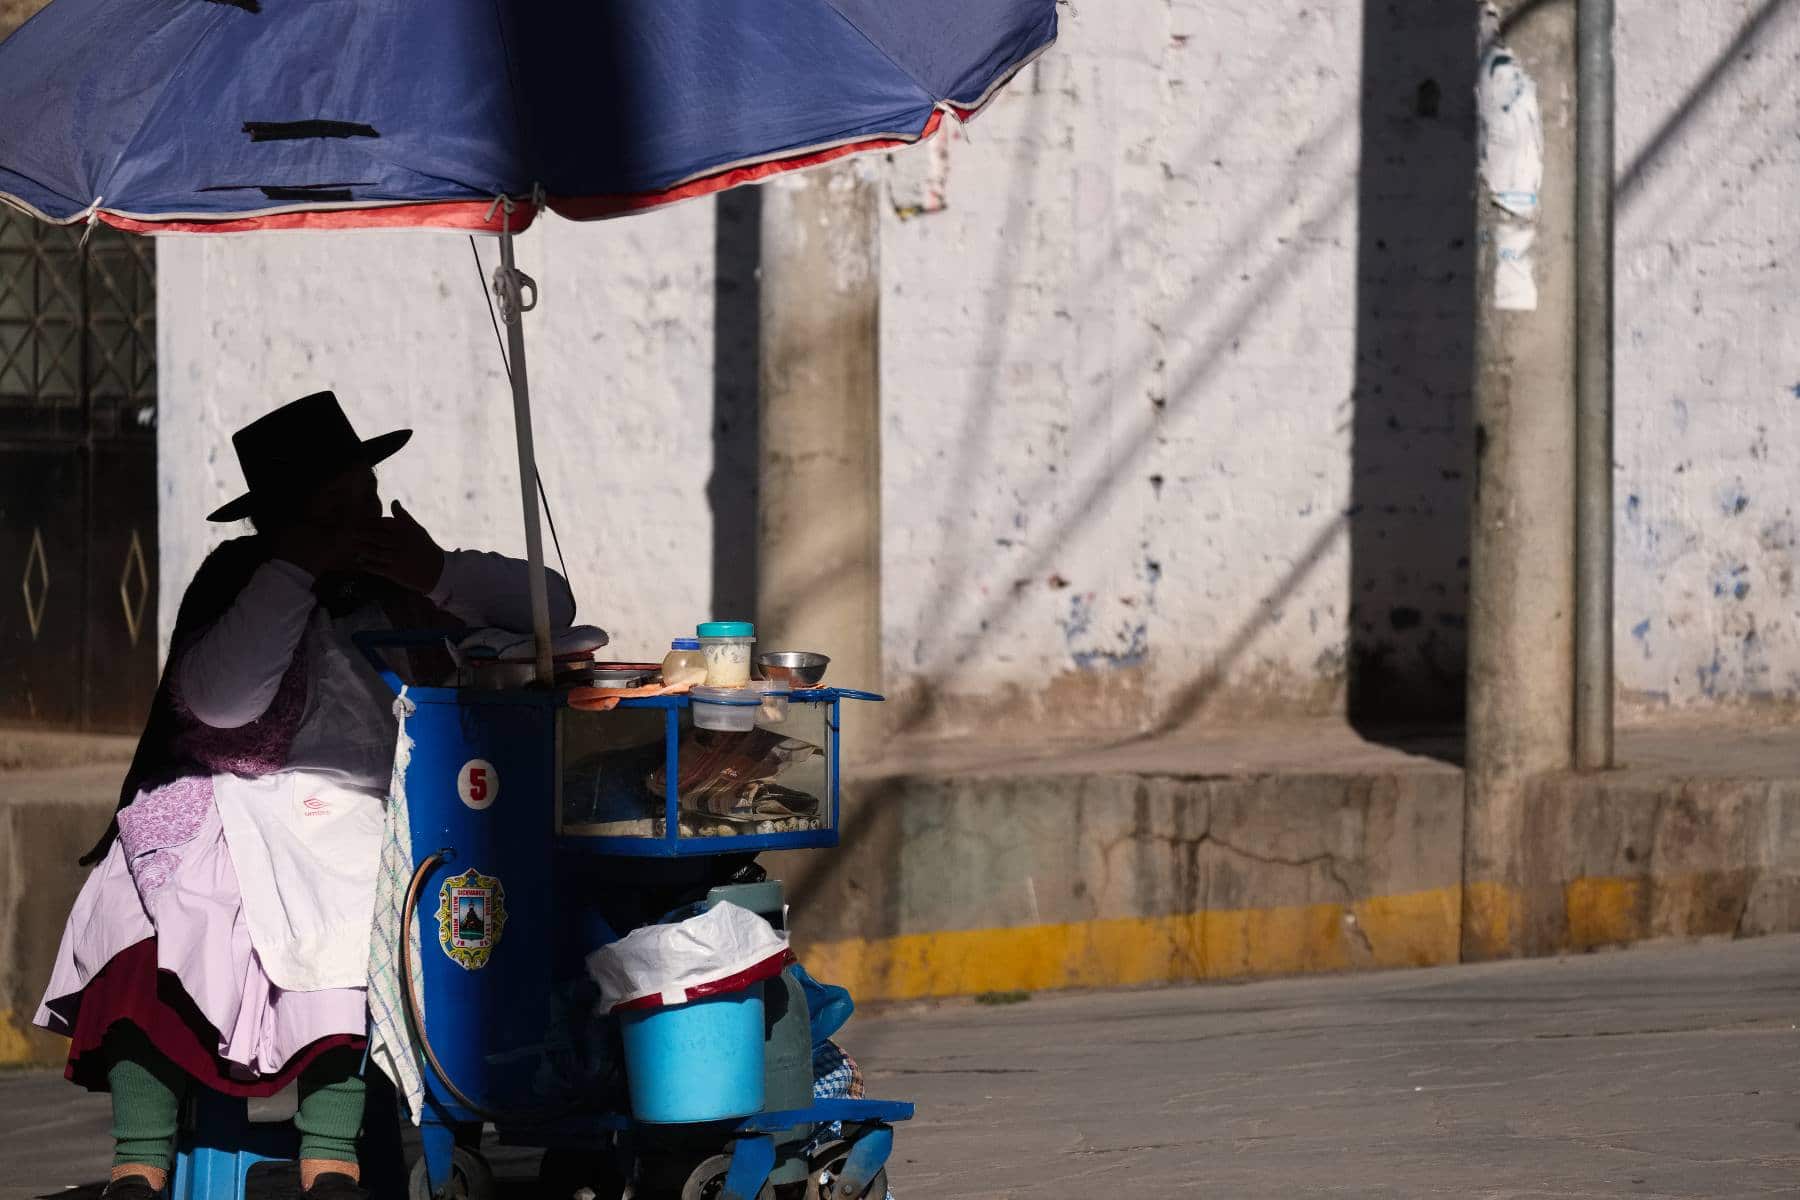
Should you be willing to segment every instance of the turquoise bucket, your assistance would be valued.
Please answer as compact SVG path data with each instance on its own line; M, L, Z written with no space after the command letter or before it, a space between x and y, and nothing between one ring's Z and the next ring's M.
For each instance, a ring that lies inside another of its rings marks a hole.
M639 1121L650 1123L694 1123L740 1117L760 1112L764 1103L764 1021L763 986L760 981L748 989L674 1006L619 1011L632 1112Z

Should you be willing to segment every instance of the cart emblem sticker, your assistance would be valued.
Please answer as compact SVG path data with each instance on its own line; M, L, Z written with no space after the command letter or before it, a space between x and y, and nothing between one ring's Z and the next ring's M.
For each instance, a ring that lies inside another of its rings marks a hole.
M507 920L504 889L498 877L485 876L472 869L463 874L446 879L442 886L437 914L440 943L446 955L467 970L478 970L485 966L498 943Z
M457 786L462 803L471 810L482 811L491 806L497 798L500 786L498 775L491 763L483 759L474 759L464 764L458 774Z

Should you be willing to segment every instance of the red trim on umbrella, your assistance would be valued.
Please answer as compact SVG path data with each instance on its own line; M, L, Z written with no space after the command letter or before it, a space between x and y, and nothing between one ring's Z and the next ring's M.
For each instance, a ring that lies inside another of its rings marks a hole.
M792 171L813 167L855 154L901 148L929 138L938 130L943 117L941 110L933 110L927 123L917 138L874 138L727 170L658 192L550 197L549 207L560 215L573 220L594 220L624 215L718 192Z
M377 207L304 210L241 218L145 220L100 210L98 219L113 227L132 233L227 233L276 230L317 230L431 228L500 234L504 225L516 233L530 227L536 212L529 202L516 202L510 218L489 200L397 204Z
M144 219L101 210L97 217L110 226L132 233L228 233L279 230L319 230L431 228L500 234L507 219L489 200L409 203L370 207L302 210L247 217ZM889 137L872 138L734 168L656 192L551 197L549 207L572 220L593 220L625 215L715 193L782 174L814 167L853 155L902 148L926 140L938 132L944 118L943 109L934 109L917 138ZM515 234L529 227L537 213L530 203L516 203L509 226ZM980 110L950 106L960 119L967 120Z

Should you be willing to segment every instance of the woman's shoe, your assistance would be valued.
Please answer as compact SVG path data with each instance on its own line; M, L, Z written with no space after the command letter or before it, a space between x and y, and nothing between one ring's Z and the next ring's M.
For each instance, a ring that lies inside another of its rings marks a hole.
M315 1179L312 1186L301 1193L304 1200L369 1200L370 1192L361 1187L358 1181L341 1172L324 1172Z
M102 1200L161 1200L161 1192L153 1186L144 1175L130 1174L111 1181L102 1192Z

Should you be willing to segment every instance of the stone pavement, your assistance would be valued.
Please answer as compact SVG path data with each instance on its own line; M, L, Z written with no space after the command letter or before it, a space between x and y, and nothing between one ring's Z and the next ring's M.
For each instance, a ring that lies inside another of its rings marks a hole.
M1731 1197L1800 1193L1800 936L1647 948L1577 958L1141 991L1040 996L1016 1003L916 1005L858 1017L845 1040L867 1065L871 1093L916 1099L920 1117L900 1131L891 1175L900 1200L949 1198L1234 1197ZM0 1075L0 1129L4 1129L0 1200L51 1196L104 1175L106 1106L41 1071ZM528 1196L532 1155L511 1150L495 1157L510 1196Z

